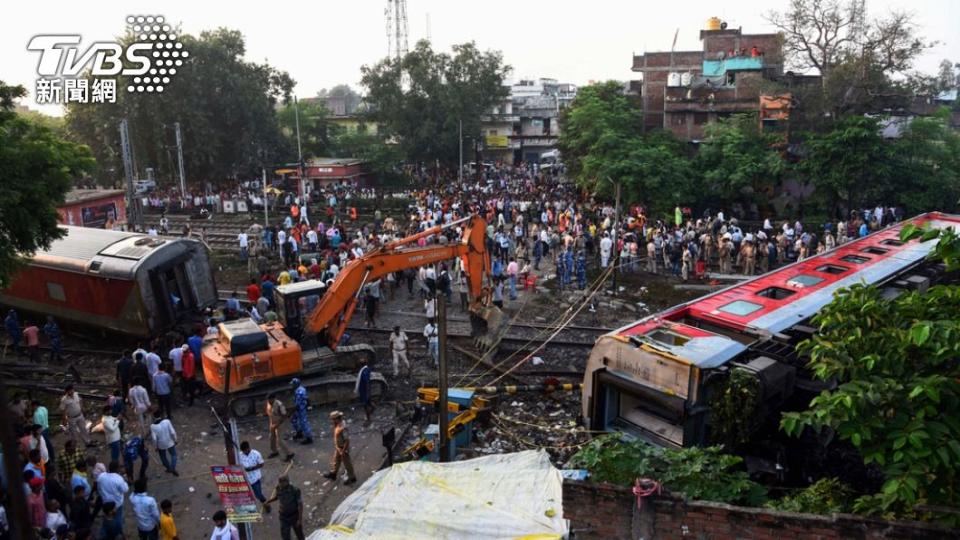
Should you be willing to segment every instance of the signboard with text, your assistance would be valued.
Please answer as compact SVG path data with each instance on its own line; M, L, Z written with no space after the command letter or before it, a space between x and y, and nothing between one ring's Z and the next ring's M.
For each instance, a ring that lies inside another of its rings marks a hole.
M242 466L227 466L211 466L211 472L218 491L223 508L229 520L234 523L257 522L263 520Z

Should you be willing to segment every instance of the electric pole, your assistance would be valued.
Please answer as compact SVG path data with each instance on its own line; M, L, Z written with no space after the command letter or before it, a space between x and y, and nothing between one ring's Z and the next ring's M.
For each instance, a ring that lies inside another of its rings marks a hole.
M439 369L438 377L439 437L439 446L438 453L440 462L450 462L449 420L448 405L448 372L446 347L447 335L446 304L446 296L438 293L435 298L438 319L439 357L438 361Z
M306 182L304 175L301 141L300 131L299 114L298 100L296 96L294 96L295 112L295 120L297 141L298 157L298 165L299 187L301 197L306 198L306 194L305 190Z
M182 151L183 142L182 141L182 136L179 122L175 122L174 126L176 139L179 175L182 201L186 199L187 195L185 183L185 176Z
M130 140L128 119L124 118L120 123L119 129L120 133L121 153L124 169L126 188L127 210L127 223L128 229L132 231L143 228L143 223L141 209L139 203L139 198L134 185L136 172L133 154L133 149Z

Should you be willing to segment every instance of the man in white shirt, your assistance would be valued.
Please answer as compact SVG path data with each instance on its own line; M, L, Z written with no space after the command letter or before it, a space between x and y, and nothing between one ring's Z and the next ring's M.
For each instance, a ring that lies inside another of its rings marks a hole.
M237 236L239 245L241 261L247 262L248 257L248 236L246 232L242 231Z
M105 405L102 410L101 426L103 431L105 442L110 449L111 455L111 461L119 461L121 454L121 438L122 434L120 428L120 420L112 415L112 407L109 405Z
M145 361L150 379L152 381L154 377L159 370L162 360L160 356L154 352L150 351L146 356Z
M283 259L284 257L284 252L286 248L286 243L287 235L285 231L282 229L277 232L277 240L280 258Z
M146 389L142 385L138 379L128 392L128 402L137 418L138 426L141 437L145 437L147 433L147 420L151 406L149 395Z
M186 345L181 345L171 349L168 354L168 358L171 362L173 367L173 375L175 380L180 380L182 377L182 361L184 346Z
M439 338L438 327L432 317L424 327L423 335L427 339L429 352L434 362L435 367L438 367L439 361Z
M401 330L400 326L395 326L389 338L392 355L394 376L399 376L399 361L402 360L408 371L412 368L408 360L406 352L408 339L407 335Z
M261 503L265 503L266 499L262 492L262 470L264 463L262 456L257 450L251 448L248 441L242 441L240 445L241 452L239 456L240 463L246 472L248 482L255 496Z
M613 244L612 240L607 232L603 232L603 237L600 242L601 266L603 268L607 268L609 264L610 257Z
M177 438L177 434L171 422L168 418L160 418L158 417L151 426L151 435L157 449L161 462L164 466L166 471L178 477L179 475L176 469L178 456L176 450Z

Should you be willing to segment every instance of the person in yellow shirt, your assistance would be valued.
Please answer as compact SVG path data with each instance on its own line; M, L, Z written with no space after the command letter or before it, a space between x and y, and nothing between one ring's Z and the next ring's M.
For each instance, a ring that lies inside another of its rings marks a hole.
M176 525L172 513L172 502L166 498L160 505L161 509L160 524L160 540L179 540Z

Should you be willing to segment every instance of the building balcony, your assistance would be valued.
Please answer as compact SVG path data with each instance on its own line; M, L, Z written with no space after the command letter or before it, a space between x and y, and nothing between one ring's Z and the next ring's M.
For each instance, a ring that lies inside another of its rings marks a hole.
M480 116L481 122L488 123L509 123L520 122L520 115L516 114L484 114Z
M669 100L664 102L664 111L669 113L688 112L719 112L739 113L754 112L759 110L759 104L757 98L741 98L739 99L728 99L720 100L698 99Z

